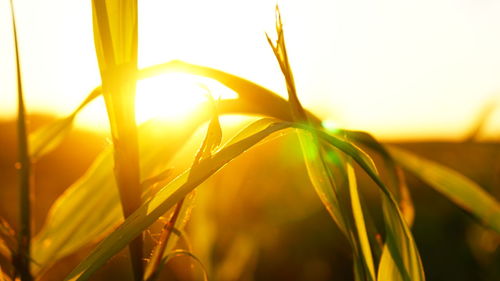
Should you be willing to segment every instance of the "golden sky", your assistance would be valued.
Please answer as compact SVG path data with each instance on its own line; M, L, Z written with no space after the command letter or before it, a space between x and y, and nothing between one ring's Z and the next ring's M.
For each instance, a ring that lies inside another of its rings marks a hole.
M301 100L305 106L344 127L367 130L382 138L419 138L458 139L464 135L488 101L500 103L500 1L488 0L432 0L412 1L390 0L326 0L292 1L280 1L290 59ZM284 83L277 64L265 38L265 31L273 34L275 1L201 0L148 0L139 2L139 65L145 66L177 59L218 68L245 77L285 96ZM94 50L91 20L91 1L48 0L44 1L16 0L16 8L23 75L28 110L32 112L47 112L60 115L70 112L99 81L98 70ZM181 109L190 108L191 100L200 101L204 97L188 78L177 79L165 78L169 81L150 81L139 84L138 119L144 119L157 108L175 115ZM0 0L0 117L14 117L16 108L13 47L8 1ZM84 113L78 124L88 127L104 126L95 120L105 118L98 103ZM488 136L500 136L500 109L496 109L486 128ZM174 90L183 93L174 99L167 95ZM163 85L170 81L169 88Z

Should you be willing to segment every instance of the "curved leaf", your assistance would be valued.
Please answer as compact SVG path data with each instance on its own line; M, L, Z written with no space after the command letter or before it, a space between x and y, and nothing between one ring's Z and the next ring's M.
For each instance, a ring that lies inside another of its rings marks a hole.
M379 177L371 159L367 154L352 144L339 138L330 135L318 129L317 133L320 138L352 157L380 188L383 194L382 201L386 231L386 239L385 243L388 250L384 251L386 256L389 255L389 258L382 256L382 260L379 266L379 280L397 280L414 281L425 280L422 263L415 243L411 233L402 213L398 207L397 202L389 190ZM380 276L390 276L394 279L380 279ZM315 130L302 125L298 126L310 130ZM388 258L390 262L385 262ZM386 266L388 264L393 266Z
M29 153L32 160L33 161L54 150L62 141L65 138L72 128L75 117L85 106L100 95L101 91L100 87L96 87L86 98L69 116L54 121L38 129L29 135Z
M403 172L400 166L397 166L393 158L384 146L379 142L369 133L360 131L340 130L342 134L345 134L349 139L361 144L375 151L381 155L386 168L386 173L389 179L391 190L397 200L407 223L410 227L413 223L414 215L414 208L409 189L406 183Z
M187 194L230 161L271 134L278 131L288 128L291 124L283 123L274 123L263 130L244 139L230 145L224 147L210 158L204 159L197 165L195 169L190 169L186 171L173 180L163 188L149 201L144 204L135 212L119 227L97 246L91 254L83 261L67 276L66 280L87 280L93 272L94 272L115 254L123 248L138 235Z
M146 267L144 275L144 279L149 280L156 280L160 272L164 262L162 260L165 254L174 247L177 239L170 239L173 228L182 230L186 223L193 204L194 192L190 192L191 196L187 196L181 199L177 204L170 219L165 225L161 233L159 241L154 248L149 262ZM213 107L213 113L207 129L206 135L196 155L190 170L194 170L201 160L211 157L214 150L219 147L222 139L222 131L217 110L217 106L211 95L209 97Z
M100 154L83 176L69 187L57 200L51 208L43 228L34 238L31 255L39 266L33 265L34 272L45 268L56 260L73 252L82 246L101 237L108 230L119 223L123 218L121 211L118 193L113 175L113 160L112 149L109 147ZM162 176L156 177L167 170L167 165L176 150L181 146L194 130L194 126L188 126L181 130L177 130L177 134L172 134L167 125L150 122L140 127L139 131L140 141L142 178L148 183L153 178L164 180ZM160 145L169 141L169 146ZM146 192L142 195L146 197L150 194ZM162 131L157 128L164 128Z
M358 238L360 242L360 247L363 254L363 258L369 273L371 280L375 280L375 269L373 260L373 256L371 250L366 228L365 223L365 219L363 213L359 196L355 173L353 168L351 164L347 162L347 173L351 200L352 210L356 228L357 228Z
M342 232L350 239L350 231L346 224L345 214L342 212L337 192L338 187L337 186L330 171L322 158L321 152L313 136L310 132L299 130L297 130L297 133L309 177L312 184L321 201L334 221L339 227Z
M459 206L465 210L471 213L487 226L500 233L500 204L482 188L477 184L463 175L451 169L432 161L424 159L412 153L402 149L390 145L389 151L397 163L420 178L425 182Z

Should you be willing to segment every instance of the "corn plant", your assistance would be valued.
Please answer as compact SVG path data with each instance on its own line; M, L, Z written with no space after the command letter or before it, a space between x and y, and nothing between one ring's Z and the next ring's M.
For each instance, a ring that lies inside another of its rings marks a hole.
M0 280L27 280L41 278L55 262L98 240L99 244L67 276L65 280L86 280L122 249L129 248L134 280L156 280L168 260L175 255L186 255L201 263L192 251L176 249L176 242L185 236L183 231L193 200L192 191L234 159L271 136L292 134L297 136L311 183L325 208L348 242L352 251L354 280L395 280L414 281L425 280L424 268L411 229L414 211L402 170L412 173L477 219L480 223L500 234L500 206L496 200L470 179L444 166L397 147L381 143L368 133L343 129L330 130L324 126L321 119L301 105L286 48L283 27L278 8L276 20L276 38L266 37L282 71L288 94L287 100L263 87L237 76L209 67L174 61L137 69L137 1L93 0L93 20L96 51L103 85L95 88L74 112L27 135L19 58L17 53L19 111L18 112L21 228L17 234L2 220L0 235L0 255L12 263L9 268L1 268ZM100 95L104 96L111 129L112 144L99 155L85 173L62 194L53 205L42 230L34 236L30 232L29 168L31 163L49 153L60 144L71 129L76 115L88 104ZM216 80L239 94L238 99L220 100L210 99L196 117L175 133L165 130L152 132L156 125L153 121L137 127L133 116L136 81L170 72L183 72ZM363 171L378 186L385 229L383 239L377 239L379 232L369 226L373 224L357 182L357 171ZM179 174L173 174L173 156L184 144L186 139L208 120L209 124L204 139L189 168ZM223 129L218 117L227 114L262 116L222 144ZM143 233L163 216L168 217L162 228L158 241L149 254L144 254ZM375 153L383 159L384 178L379 172L372 158Z

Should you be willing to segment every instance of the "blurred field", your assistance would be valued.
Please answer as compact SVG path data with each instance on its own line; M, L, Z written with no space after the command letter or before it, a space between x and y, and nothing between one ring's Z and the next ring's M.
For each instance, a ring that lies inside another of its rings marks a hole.
M196 191L197 200L188 226L189 240L195 254L203 261L213 280L352 280L352 258L349 246L327 214L309 183L296 138L290 135L274 139L247 152L226 166L222 171L211 178ZM420 181L408 175L407 177L416 210L416 216L413 231L423 260L427 280L500 280L500 237L476 224L471 217ZM39 230L52 202L76 179L82 174L96 156L108 143L106 137L83 131L74 131L57 150L40 160L35 166L35 202L33 208L35 233ZM479 183L498 199L500 195L500 143L405 142L395 144L453 168ZM17 199L16 188L17 178L14 165L17 159L15 123L3 121L0 125L0 215L15 226ZM162 280L199 280L200 269L186 258L172 260ZM129 262L122 252L91 280L129 280L130 276L125 270ZM47 280L60 280L89 250L85 249L55 266ZM362 174L359 179L369 206L375 206L378 199L376 187ZM51 119L46 117L33 117L29 127L33 129ZM379 222L381 210L371 207L369 213Z

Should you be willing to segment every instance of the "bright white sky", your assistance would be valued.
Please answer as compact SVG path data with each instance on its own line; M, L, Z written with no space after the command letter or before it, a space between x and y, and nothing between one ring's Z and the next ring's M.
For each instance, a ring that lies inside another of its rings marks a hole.
M414 1L392 0L324 0L292 1L280 1L289 54L301 100L304 104L324 117L349 128L367 130L383 138L426 138L457 139L463 136L487 101L500 102L500 0L426 0ZM177 59L219 68L254 81L285 95L285 87L271 50L267 45L264 32L274 32L274 1L264 0L241 1L237 0L148 0L139 2L140 65L145 66ZM28 110L32 112L49 112L60 115L70 112L99 81L93 42L91 19L91 1L47 0L43 1L15 0L23 74ZM0 0L0 117L13 117L16 109L13 48L8 0ZM489 136L500 136L500 109L496 109L487 127ZM95 105L79 121L86 126L97 126L94 119L105 118L97 113L99 106ZM142 84L141 88L155 91L158 83ZM139 108L150 108L159 102L143 101ZM166 102L172 104L190 103L184 99Z

